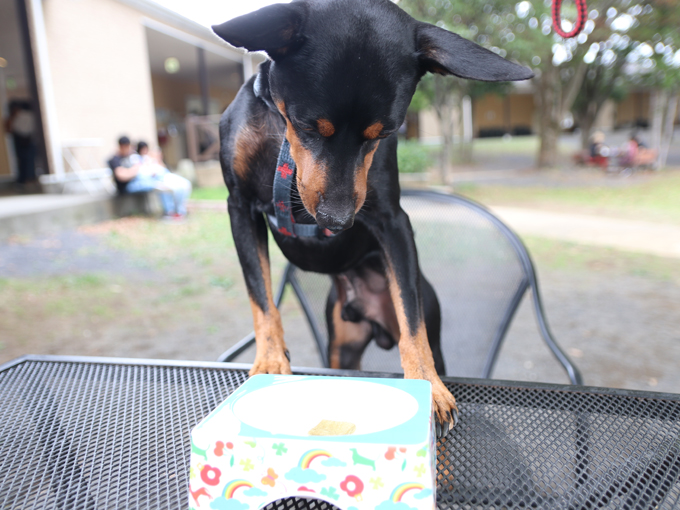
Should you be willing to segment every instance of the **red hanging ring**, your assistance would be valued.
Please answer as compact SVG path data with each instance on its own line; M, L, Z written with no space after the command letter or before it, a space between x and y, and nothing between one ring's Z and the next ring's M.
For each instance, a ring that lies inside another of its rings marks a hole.
M576 22L572 30L568 33L562 30L561 25L561 8L562 0L553 0L552 11L552 18L555 32L563 38L571 38L579 34L583 30L587 17L587 9L586 0L574 0L578 13Z

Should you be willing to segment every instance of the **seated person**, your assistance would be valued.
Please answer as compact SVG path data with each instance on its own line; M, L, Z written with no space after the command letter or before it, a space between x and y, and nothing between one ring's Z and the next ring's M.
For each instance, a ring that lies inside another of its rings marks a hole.
M646 144L641 140L637 134L635 134L634 137L637 144L637 155L635 156L634 165L638 167L644 167L653 166L657 159L658 154L656 150L648 148Z
M597 131L592 135L589 150L589 162L598 166L604 169L608 167L609 148L604 144L605 136L603 132Z
M639 151L639 142L635 133L632 133L630 137L629 141L625 144L620 153L619 160L619 164L623 167L635 167Z
M173 218L186 216L186 200L191 192L191 185L189 181L177 175L171 173L166 167L151 159L145 160L145 155L134 154L130 140L126 135L118 140L119 148L117 153L108 162L113 174L119 193L128 193L143 192L155 190L161 192L161 199L165 216ZM148 149L148 145L144 144Z
M138 176L160 177L169 172L169 170L165 167L159 154L151 154L147 143L141 140L137 145L137 152L132 154L130 157L133 165L140 165Z
M186 207L186 201L191 194L192 190L191 182L187 179L168 170L162 160L160 152L151 153L148 144L143 141L139 141L137 148L137 154L133 156L133 162L136 161L134 157L139 158L141 165L138 175L148 176L159 181L171 191L173 195L175 207L175 214L182 216L186 216L187 212Z

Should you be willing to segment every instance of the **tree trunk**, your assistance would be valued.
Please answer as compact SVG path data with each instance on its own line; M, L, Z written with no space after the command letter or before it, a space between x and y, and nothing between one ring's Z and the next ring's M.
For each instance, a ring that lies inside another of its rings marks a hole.
M452 130L452 122L449 120L453 113L449 108L445 108L443 113L446 115L442 118L440 118L440 126L442 133L442 145L439 159L440 173L440 184L447 185L451 171L451 164L453 153L453 144L452 139L453 135Z
M651 115L652 121L650 147L660 153L662 131L663 127L664 112L666 108L667 98L667 91L660 89L656 89L652 91L650 103Z
M678 93L676 91L670 98L668 102L668 108L666 114L665 124L661 138L660 148L655 166L656 171L662 169L666 164L668 155L674 132L674 121L676 116L679 97Z
M539 127L540 145L536 164L537 168L547 168L555 166L557 160L558 144L560 129L559 118L561 110L559 71L549 59L547 64L544 68L537 84L536 103L539 114Z
M456 96L453 92L450 84L446 82L444 77L438 75L434 77L434 101L433 105L439 121L440 130L442 138L442 146L439 157L439 171L440 183L446 185L450 180L452 156L453 156L453 135L454 113L454 107L456 100Z
M592 122L586 117L579 120L579 124L581 141L581 150L588 150L590 147L590 140L592 128Z
M565 88L562 99L561 110L561 119L564 119L573 106L584 81L588 67L586 63L581 60L573 76Z
M458 107L459 120L458 125L460 126L459 141L459 146L460 162L464 164L470 164L472 160L473 128L471 111L472 107L471 98L468 96L463 96L461 95Z
M583 150L589 149L592 130L602 105L592 101L588 103L587 110L578 116L579 125L581 132L581 146Z

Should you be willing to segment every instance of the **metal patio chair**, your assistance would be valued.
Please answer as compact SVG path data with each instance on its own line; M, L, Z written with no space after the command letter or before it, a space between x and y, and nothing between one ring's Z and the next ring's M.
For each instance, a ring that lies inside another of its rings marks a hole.
M409 215L415 234L421 269L434 288L440 302L442 317L441 345L447 374L462 377L490 378L507 331L524 295L530 290L539 330L544 341L564 368L572 384L582 384L582 376L552 336L545 317L533 264L525 247L516 234L484 207L461 196L422 190L402 190L402 206ZM328 366L327 344L328 340L325 315L326 301L332 282L329 276L305 272L290 264L285 269L275 300L279 306L286 286L291 286L308 320L323 366ZM385 352L372 341L364 352L361 370L398 373L402 371L397 347ZM255 341L253 332L220 356L219 361L232 361Z

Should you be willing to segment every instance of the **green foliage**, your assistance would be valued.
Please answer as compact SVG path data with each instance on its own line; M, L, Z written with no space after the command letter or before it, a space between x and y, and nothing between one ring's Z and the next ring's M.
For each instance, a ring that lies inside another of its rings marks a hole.
M226 201L228 194L228 189L224 186L216 186L218 187L197 188L193 189L191 197L192 200L217 200Z
M417 173L427 171L434 163L433 153L435 149L424 145L416 141L400 140L397 151L398 166L401 173Z
M425 75L418 85L413 97L409 106L409 110L413 112L418 112L428 108L431 106L432 102L431 92L427 84L432 76L430 75Z

